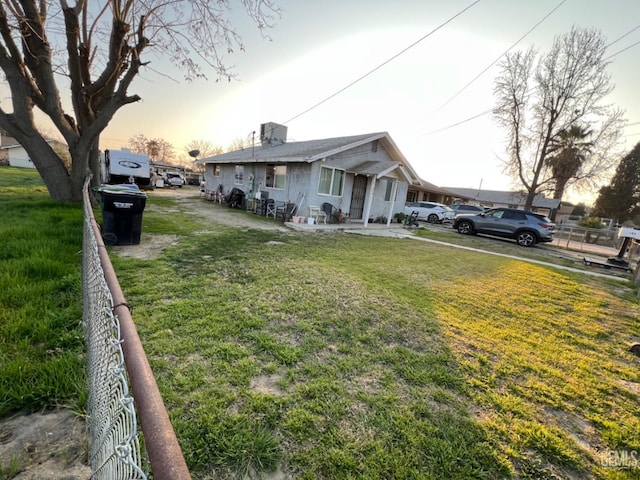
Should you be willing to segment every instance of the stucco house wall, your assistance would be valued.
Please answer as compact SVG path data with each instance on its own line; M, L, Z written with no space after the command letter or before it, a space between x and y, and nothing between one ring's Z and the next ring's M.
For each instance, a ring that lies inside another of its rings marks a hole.
M307 164L288 163L284 189L266 187L266 164L248 163L250 164L236 163L233 164L219 164L220 175L214 175L214 167L208 165L205 169L205 182L208 190L217 191L222 185L222 193L226 194L233 188L238 188L245 193L246 198L256 198L256 192L267 192L270 199L283 202L298 202L303 192L308 191L310 182L309 173L311 166ZM236 165L242 165L244 169L242 181L236 179Z

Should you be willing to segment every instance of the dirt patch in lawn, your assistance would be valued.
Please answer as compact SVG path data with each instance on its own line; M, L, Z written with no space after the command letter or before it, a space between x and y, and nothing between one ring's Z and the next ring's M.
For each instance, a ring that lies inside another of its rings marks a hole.
M140 244L132 245L114 246L110 247L110 253L120 257L141 259L142 260L149 260L159 258L163 250L175 244L179 237L176 235L142 234Z
M87 479L91 474L91 468L87 465L88 455L88 445L85 422L69 410L58 410L48 413L16 416L0 420L0 463L2 475L17 480L66 480Z

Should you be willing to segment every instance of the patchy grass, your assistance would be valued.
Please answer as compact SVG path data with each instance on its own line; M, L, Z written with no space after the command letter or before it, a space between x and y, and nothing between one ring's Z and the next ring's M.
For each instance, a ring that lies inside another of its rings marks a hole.
M197 235L186 235L154 261L113 258L121 283L135 309L135 318L192 473L198 478L279 470L299 478L543 478L637 478L638 469L606 466L602 456L640 450L638 392L638 359L626 351L630 342L639 338L638 304L616 294L610 285L582 275L417 241L335 234L287 234L208 225ZM144 221L153 224L156 214L153 207Z

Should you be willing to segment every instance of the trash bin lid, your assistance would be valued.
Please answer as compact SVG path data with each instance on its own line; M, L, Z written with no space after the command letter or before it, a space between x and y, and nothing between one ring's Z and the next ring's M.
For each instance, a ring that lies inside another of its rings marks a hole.
M110 193L116 194L120 193L125 194L142 196L146 197L145 193L141 191L137 185L127 184L122 184L114 185L104 184L99 187L94 187L94 191L96 191L99 193Z

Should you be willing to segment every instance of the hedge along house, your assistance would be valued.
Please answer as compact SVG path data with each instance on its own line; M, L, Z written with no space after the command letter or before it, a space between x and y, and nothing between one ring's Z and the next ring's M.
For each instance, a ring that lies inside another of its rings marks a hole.
M246 199L265 198L282 203L296 203L298 216L307 216L309 206L323 207L329 204L352 222L361 222L366 225L368 221L385 219L389 224L395 214L403 212L409 184L422 185L421 180L391 138L387 132L296 142L286 142L287 127L273 123L261 124L259 145L202 159L197 162L205 164L205 179L207 191L227 194L233 187L243 191Z

